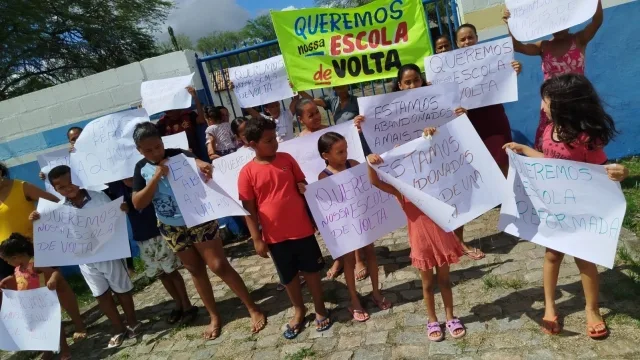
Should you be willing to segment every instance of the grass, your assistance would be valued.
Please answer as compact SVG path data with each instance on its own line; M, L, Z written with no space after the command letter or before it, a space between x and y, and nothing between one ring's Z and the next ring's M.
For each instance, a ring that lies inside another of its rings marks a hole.
M314 350L308 349L301 349L296 352L288 355L285 358L285 360L302 360L309 359L313 358L316 354Z
M640 157L632 157L630 158L620 160L619 163L625 165L629 170L631 175L626 180L621 183L625 197L627 201L627 210L623 225L640 236L640 161Z
M636 327L640 329L640 320L634 318L629 315L620 313L616 313L606 318L607 323L611 325L619 325L617 326L631 325Z
M484 287L486 289L492 289L497 288L518 290L523 288L526 284L525 280L518 278L503 278L495 275L489 274L482 278Z

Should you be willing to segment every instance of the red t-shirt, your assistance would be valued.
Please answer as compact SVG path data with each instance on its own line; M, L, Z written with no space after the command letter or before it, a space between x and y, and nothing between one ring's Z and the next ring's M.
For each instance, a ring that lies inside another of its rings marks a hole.
M545 129L542 139L542 145L543 153L545 158L550 158L570 160L594 164L603 164L607 161L607 157L602 147L594 145L591 150L587 145L588 136L584 135L580 136L577 141L570 145L557 141L553 139L553 125L549 124Z
M240 172L238 182L239 198L243 201L256 200L259 220L262 227L263 240L268 244L272 244L284 241L304 238L313 234L314 230L305 207L305 200L298 190L297 183L304 181L305 176L294 158L290 154L278 152L274 160L268 164L262 164L252 161L245 165Z

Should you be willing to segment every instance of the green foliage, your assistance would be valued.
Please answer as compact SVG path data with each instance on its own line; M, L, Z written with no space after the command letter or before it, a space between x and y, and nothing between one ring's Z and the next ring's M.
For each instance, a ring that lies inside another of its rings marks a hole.
M276 35L275 31L270 14L265 14L252 19L248 20L246 26L241 30L241 34L244 39L248 41L257 41L264 42L276 39Z
M23 1L0 1L0 43L3 47L0 59L0 101L26 93L141 60L158 54L152 33L165 21L169 10L173 5L172 1L166 0L40 0Z
M196 50L196 48L193 44L191 40L187 35L181 34L174 35L177 45L180 50ZM173 40L167 41L157 44L157 50L159 54L164 54L176 51L176 47L173 43Z
M201 52L206 53L210 53L221 52L232 49L237 46L240 47L244 39L240 32L228 31L215 31L210 34L201 38L197 42L196 49Z

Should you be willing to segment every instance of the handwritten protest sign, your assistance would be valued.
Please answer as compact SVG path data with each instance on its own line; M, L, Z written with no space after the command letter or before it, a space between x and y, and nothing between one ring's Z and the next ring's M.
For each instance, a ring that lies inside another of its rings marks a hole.
M368 176L368 165L364 163L308 185L305 194L306 199L319 230L328 249L334 259L372 243L381 237L401 227L406 225L407 221L404 213L395 197L382 191L371 185Z
M411 200L415 193L403 192L408 185L455 208L446 224L437 218L432 218L440 227L447 231L452 231L486 212L501 203L503 190L506 185L505 178L465 114L438 128L432 139L417 139L383 154L384 163L375 169L388 174L406 185L397 189ZM425 209L433 203L432 198L424 198ZM413 204L422 209L419 204Z
M454 83L445 83L441 85L422 87L416 89L358 98L358 103L361 114L365 116L365 120L361 125L362 131L369 146L373 153L381 154L390 150L396 145L405 143L415 139L421 137L425 127L437 127L446 123L456 117L454 110L460 106L458 95L458 85Z
M514 59L514 50L512 38L505 38L430 56L424 59L427 80L434 85L454 82L459 84L459 100L462 107L468 109L473 109L486 106L516 101L518 100L517 81L517 74L510 64Z
M252 148L244 147L235 152L215 159L212 163L214 168L213 179L229 196L240 204L238 186L238 180L241 169L255 157L255 153Z
M188 138L187 140L186 132L183 131L175 134L162 137L162 139L165 149L173 148L177 149L181 149L189 151ZM140 160L142 157L140 155Z
M325 160L319 155L317 145L320 137L327 132L335 132L344 136L347 142L348 148L348 158L362 162L366 161L358 133L353 123L348 122L329 127L325 129L317 131L305 136L292 139L279 144L278 151L289 153L297 161L306 177L307 182L311 183L317 180L321 171L326 168Z
M192 98L185 88L192 85L193 73L192 74L185 76L156 80L142 82L141 87L141 91L142 105L149 115L153 115L167 110L191 108Z
M34 222L34 234L35 266L40 267L76 265L131 257L128 238L126 214L119 209L123 201L122 197L107 204L95 208L79 209L59 203L54 203L43 199L39 200L37 210L40 214L40 219Z
M20 291L2 290L2 306L0 310L0 349L8 351L59 351L61 324L61 309L56 292L43 287L36 289Z
M235 67L229 69L229 77L234 85L234 92L242 108L249 108L293 97L294 93L290 87L287 73L285 67L284 60L282 55L278 55L261 61L241 66Z
M531 41L569 28L589 20L594 14L597 8L599 0L546 0L542 1L538 0L506 0L505 4L509 10L511 15L508 21L508 25L511 32L516 39L520 41Z
M510 164L507 182L508 193L504 195L498 228L513 235L535 243L609 268L613 267L619 237L626 208L626 202L619 184L609 179L603 166L558 159L528 158L508 151Z
M231 216L244 216L249 214L221 188L215 181L211 180L206 182L202 179L196 166L195 159L185 157L182 153L169 159L167 165L170 169L170 173L167 177L170 185L174 193L177 203L187 227L192 227L210 221L224 217Z
M142 158L133 141L133 132L136 125L149 120L144 109L136 109L107 115L92 121L87 125L75 143L75 151L71 153L70 158L73 180L86 185L99 185L132 177L136 163Z
M422 59L432 53L431 44L424 14L422 0L395 0L383 2L378 1L356 8L335 9L330 7L270 12L289 76L295 90L304 90L371 81L395 76L400 66L411 63L415 64L422 68Z
M62 149L56 150L43 154L37 155L37 160L42 172L45 176L44 182L46 191L56 196L60 199L63 199L63 196L56 192L47 177L50 170L58 166L63 165L70 166L70 153L68 148L64 148ZM90 190L100 191L105 189L108 187L104 184L93 186L84 186L77 175L72 175L74 177L79 180L75 184L81 187ZM72 174L75 172L75 169L71 169Z

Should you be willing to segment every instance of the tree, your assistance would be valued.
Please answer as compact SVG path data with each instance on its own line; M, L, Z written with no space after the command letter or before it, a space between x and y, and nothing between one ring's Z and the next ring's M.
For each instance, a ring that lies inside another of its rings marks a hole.
M249 41L263 42L276 39L276 33L272 21L270 14L265 14L249 20L241 32L244 38Z
M319 7L343 8L348 8L361 6L369 3L374 0L315 0L315 5Z
M180 50L194 50L197 48L193 44L191 40L187 35L181 34L174 35L177 45ZM163 54L170 53L176 51L176 47L173 42L173 40L169 41L165 41L157 44L157 49L158 53Z
M198 39L196 47L198 51L205 53L223 52L225 48L228 50L241 46L244 41L243 37L240 32L228 31L214 31L208 35L199 39Z
M15 0L0 2L0 43L2 47L0 54L0 101L29 92L127 64L157 55L157 50L152 33L165 21L169 10L173 5L172 1L165 0Z

